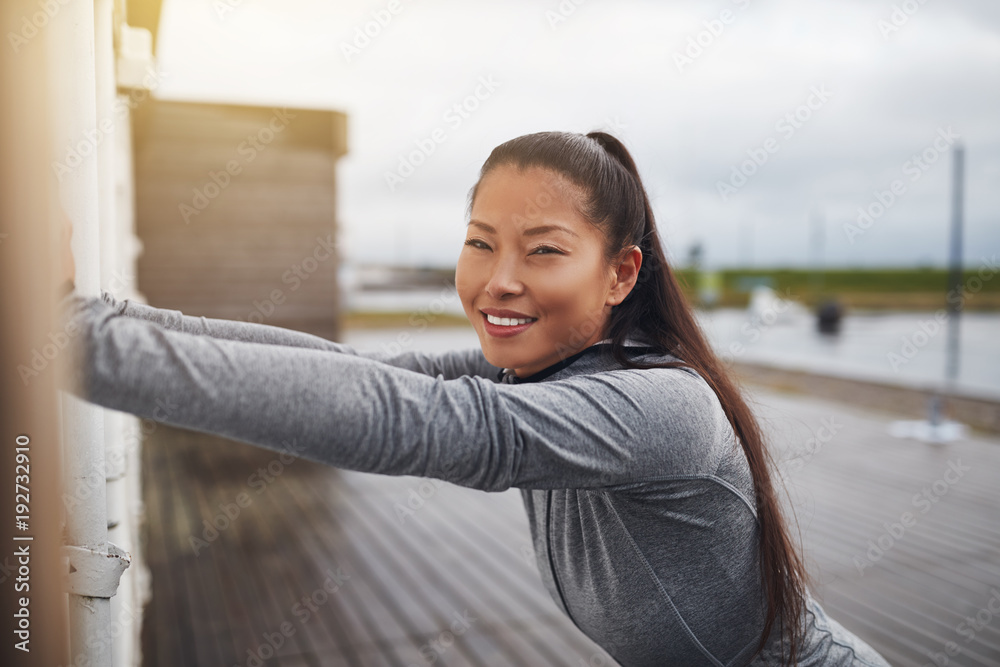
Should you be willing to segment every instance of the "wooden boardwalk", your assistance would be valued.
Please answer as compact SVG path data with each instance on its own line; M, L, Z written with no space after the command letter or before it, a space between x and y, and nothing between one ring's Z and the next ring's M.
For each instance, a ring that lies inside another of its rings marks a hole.
M887 425L897 417L890 413L869 411L835 402L756 389L755 393L765 428L782 450L783 467L817 593L829 615L871 643L894 665L1000 667L1000 437L975 433L967 440L941 445L888 436Z
M151 667L205 666L474 665L611 665L615 663L559 612L539 581L519 492L489 494L420 478L371 475L336 470L255 447L161 426L148 437L143 456L148 526L145 547L154 587L143 630L144 663ZM764 427L779 448L818 596L831 616L869 641L895 665L1000 665L1000 439L982 437L941 447L893 438L885 433L891 415L866 412L837 403L752 389Z
M520 496L514 490L494 495L419 478L370 475L338 470L298 459L286 465L275 452L160 426L145 447L145 479L149 527L146 551L153 578L152 601L147 611L143 640L146 665L259 665L255 655L269 665L546 665L613 664L603 651L584 636L557 609L539 580ZM203 521L220 527L217 536Z

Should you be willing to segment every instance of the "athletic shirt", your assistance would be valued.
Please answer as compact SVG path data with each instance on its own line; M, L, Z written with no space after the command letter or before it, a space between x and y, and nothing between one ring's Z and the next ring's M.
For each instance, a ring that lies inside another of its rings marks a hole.
M524 379L488 363L479 348L430 354L414 350L369 352L280 327L188 316L111 296L84 297L72 292L59 302L69 339L68 390L96 404L184 428L223 436L342 468L380 474L430 477L493 493L517 487L523 496L541 580L557 606L577 627L623 665L737 666L777 665L782 648L780 633L773 632L764 651L750 663L764 625L755 496L747 460L713 390L694 369L627 369L614 362L606 339ZM809 597L803 623L806 637L798 665L887 665L873 649L834 621ZM632 338L625 347L631 357L643 361L679 361Z

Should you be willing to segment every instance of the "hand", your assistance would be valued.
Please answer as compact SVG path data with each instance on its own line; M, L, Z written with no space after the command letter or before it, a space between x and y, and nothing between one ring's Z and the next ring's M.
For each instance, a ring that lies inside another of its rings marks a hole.
M62 291L66 285L74 283L75 279L75 262L71 246L71 240L73 231L72 222L62 207L59 207L59 214L62 222L59 232L59 272L57 275L57 289Z

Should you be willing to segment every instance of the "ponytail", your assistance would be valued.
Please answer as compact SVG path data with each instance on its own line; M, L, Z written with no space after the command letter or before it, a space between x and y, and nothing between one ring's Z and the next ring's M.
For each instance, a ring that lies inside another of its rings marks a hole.
M586 136L595 140L634 180L635 190L642 198L642 233L635 242L643 252L643 268L650 266L647 278L631 290L636 296L630 304L626 298L611 314L610 333L615 360L628 368L689 367L697 371L714 390L741 445L753 477L759 527L759 561L767 604L764 626L757 651L762 650L777 623L791 646L786 665L795 665L801 638L800 618L803 613L807 575L800 554L791 539L778 501L772 474L774 466L755 417L725 368L706 340L665 257L657 232L650 203L631 155L619 140L603 132L592 132ZM659 364L636 363L626 355L624 341L634 330L641 330L660 348L681 359L681 363Z

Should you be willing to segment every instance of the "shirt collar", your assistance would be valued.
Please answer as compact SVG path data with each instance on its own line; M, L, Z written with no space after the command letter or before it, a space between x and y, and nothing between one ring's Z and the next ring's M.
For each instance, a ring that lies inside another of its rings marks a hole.
M498 382L508 384L519 384L537 382L569 366L582 357L594 353L602 351L610 346L612 339L606 338L578 352L532 374L523 378L517 376L513 369L504 368L497 374ZM650 347L648 342L629 338L623 344L627 347Z

